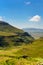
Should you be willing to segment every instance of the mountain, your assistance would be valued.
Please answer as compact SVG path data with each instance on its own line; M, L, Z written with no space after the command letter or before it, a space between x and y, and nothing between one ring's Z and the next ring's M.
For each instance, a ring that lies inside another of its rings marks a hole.
M14 27L11 25L3 21L0 21L0 31L7 32L15 33L22 32L24 31L19 29L15 27Z
M24 44L32 43L34 39L31 35L26 32L25 32L22 30L12 26L12 25L9 24L3 21L0 21L0 47L5 47L12 46L16 46Z
M29 33L29 34L33 36L31 37L35 37L33 38L37 39L41 37L43 37L43 29L31 28L23 28L24 31Z

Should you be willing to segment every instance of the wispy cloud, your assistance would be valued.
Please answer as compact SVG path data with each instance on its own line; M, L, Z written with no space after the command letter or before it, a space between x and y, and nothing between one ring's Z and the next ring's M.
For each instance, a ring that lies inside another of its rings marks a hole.
M30 5L32 3L29 1L25 2L24 1L25 5Z
M6 21L6 20L5 16L0 16L0 21Z
M0 21L3 21L3 17L1 15L0 17Z
M34 22L39 22L41 20L41 16L37 15L34 16L29 19L29 21Z

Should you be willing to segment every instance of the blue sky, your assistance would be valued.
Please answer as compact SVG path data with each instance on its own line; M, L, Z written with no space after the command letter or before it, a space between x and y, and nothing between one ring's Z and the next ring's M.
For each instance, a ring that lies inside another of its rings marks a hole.
M16 27L21 28L43 28L43 0L0 0L0 20L3 20L7 22Z

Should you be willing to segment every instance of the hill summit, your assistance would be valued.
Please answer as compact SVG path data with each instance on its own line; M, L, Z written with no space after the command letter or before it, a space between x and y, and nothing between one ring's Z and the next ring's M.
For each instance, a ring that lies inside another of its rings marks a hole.
M15 27L14 27L6 22L2 21L0 21L0 31L6 32L10 32L14 33L15 31L15 33L19 32L23 32L24 31L19 29Z

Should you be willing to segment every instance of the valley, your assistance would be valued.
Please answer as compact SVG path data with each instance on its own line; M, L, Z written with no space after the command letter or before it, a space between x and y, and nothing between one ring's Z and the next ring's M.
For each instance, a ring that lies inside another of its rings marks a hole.
M39 37L43 37L43 29L33 28L23 28L24 31L29 33L30 35L36 39L41 38Z

